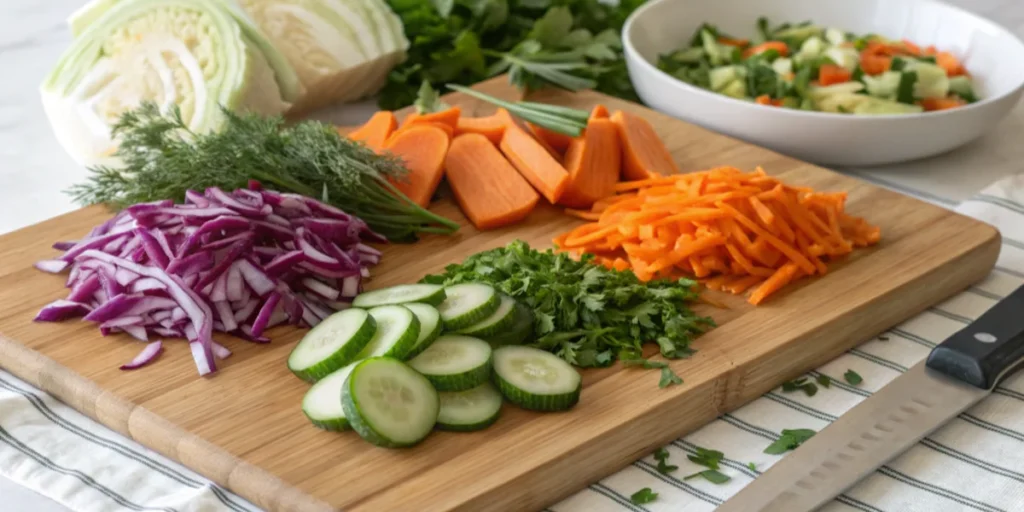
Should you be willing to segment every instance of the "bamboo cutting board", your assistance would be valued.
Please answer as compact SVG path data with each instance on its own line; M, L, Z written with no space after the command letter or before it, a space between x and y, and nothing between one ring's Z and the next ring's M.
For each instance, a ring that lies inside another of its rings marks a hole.
M849 193L849 211L882 227L882 243L832 265L826 277L802 281L756 309L737 297L718 296L729 309L701 309L721 324L696 342L694 357L670 363L686 383L659 390L657 372L622 367L585 371L582 399L572 412L552 414L530 413L507 405L495 426L477 433L434 433L418 447L402 451L374 448L351 433L328 433L312 427L300 411L300 401L309 386L288 373L285 358L304 332L290 327L271 330L272 345L256 345L221 335L217 339L235 352L210 379L198 377L186 343L168 343L166 352L154 365L130 373L117 368L135 356L142 346L124 335L101 337L95 324L74 320L58 323L32 323L33 316L46 302L65 297L64 278L34 270L33 262L55 255L51 242L79 238L111 214L99 207L85 208L0 237L0 366L116 430L192 468L270 511L336 510L375 512L462 510L534 510L549 505L676 438L749 401L981 279L995 265L1000 235L990 226L925 203L701 129L632 104L591 93L557 93L546 100L585 109L600 101L612 109L629 109L653 122L685 172L726 164L750 171L757 165L793 184ZM578 223L550 207L540 207L522 224L483 234L472 229L449 199L439 200L432 209L465 224L457 236L427 238L414 245L390 245L369 286L373 288L414 281L464 257L521 238L537 248L549 248L551 237ZM446 101L463 106L465 113L486 114L493 108L454 94ZM501 80L481 85L493 94L514 95Z

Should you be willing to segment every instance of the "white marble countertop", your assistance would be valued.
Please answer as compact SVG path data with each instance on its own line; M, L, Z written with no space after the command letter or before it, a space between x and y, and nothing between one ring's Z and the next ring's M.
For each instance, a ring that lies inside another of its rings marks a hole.
M75 164L56 142L40 105L38 86L71 38L64 19L85 0L1 0L0 5L0 69L6 70L0 84L0 184L0 233L8 232L77 208L62 191L85 176L87 171ZM1004 123L985 137L948 155L897 166L844 170L879 184L896 188L910 187L929 191L937 202L951 205L969 196L1000 177L1024 171L1024 166L1011 163L1024 160L1024 107L1022 103ZM1020 0L953 0L952 2L989 18L1024 37L1024 3ZM15 512L66 512L65 508L0 477L0 510ZM316 117L344 124L356 124L367 115L370 105L336 109Z

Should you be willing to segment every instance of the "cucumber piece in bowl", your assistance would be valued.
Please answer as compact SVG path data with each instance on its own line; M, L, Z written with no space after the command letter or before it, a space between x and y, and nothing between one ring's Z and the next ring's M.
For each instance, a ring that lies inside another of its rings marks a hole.
M493 314L500 307L500 298L496 290L491 285L480 283L464 283L445 288L446 298L437 308L441 316L445 329L455 331L471 326Z
M377 330L373 337L358 355L356 359L364 359L383 356L404 359L416 343L419 337L420 325L418 318L410 309L400 305L378 306L369 310L368 314L376 320Z
M418 338L416 342L405 358L410 359L416 357L440 336L443 331L443 328L439 312L432 306L420 303L412 303L403 305L414 313L419 321L420 325L420 330Z
M302 409L307 418L318 428L331 431L341 431L351 429L350 424L345 415L340 398L342 394L344 384L354 368L358 364L358 360L338 370L325 377L312 386L303 398Z
M455 392L440 392L440 409L437 421L437 428L443 430L467 432L484 429L496 422L499 417L503 401L503 397L489 381L478 386L467 390Z
M377 319L364 309L352 308L332 314L308 332L292 351L287 362L289 369L298 377L309 382L316 382L359 358L359 354L379 332Z
M365 440L377 446L393 448L409 447L417 444L429 435L436 423L440 406L438 393L425 377L402 362L389 357L373 357L357 363L343 386L341 400L344 413L354 430Z
M473 337L457 335L442 335L418 356L408 361L409 366L424 375L438 391L461 391L476 387L488 380L491 373L492 348L487 342Z
M569 363L549 352L536 348L521 346L505 346L494 350L494 372L499 389L508 400L525 409L540 411L561 411L571 409L579 400L582 384L581 376Z
M370 308L378 306L414 303L422 303L435 306L443 302L446 297L444 288L440 285L424 284L408 284L360 293L353 301L353 307Z

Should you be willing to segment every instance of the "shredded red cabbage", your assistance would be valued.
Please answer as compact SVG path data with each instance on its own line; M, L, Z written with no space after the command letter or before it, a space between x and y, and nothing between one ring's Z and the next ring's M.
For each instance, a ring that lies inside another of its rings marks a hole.
M150 335L187 338L200 375L216 372L216 360L229 356L231 351L213 341L213 331L229 333L251 342L266 343L265 330L284 323L312 327L333 312L347 307L362 288L362 282L380 259L380 251L365 244L387 241L360 219L311 198L266 190L257 182L250 182L249 188L228 193L216 188L187 192L184 205L163 201L129 206L78 241L54 243L54 248L65 251L60 257L37 262L36 269L53 273L68 271L69 295L46 306L36 315L36 321L59 321L77 316L98 323L102 334L123 332L146 342ZM135 369L151 362L162 350L159 340L148 345L139 357L121 369Z

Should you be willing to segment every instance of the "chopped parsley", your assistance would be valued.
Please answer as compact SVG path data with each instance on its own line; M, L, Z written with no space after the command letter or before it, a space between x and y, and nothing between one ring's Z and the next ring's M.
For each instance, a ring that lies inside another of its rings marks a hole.
M657 467L657 471L662 474L668 474L677 470L678 470L678 466L667 464L669 453L665 448L660 448L654 453L654 457L658 462Z
M421 282L445 285L470 282L486 282L533 310L535 317L533 340L528 345L550 351L577 367L608 367L618 358L639 358L645 343L657 343L662 356L668 359L684 358L693 353L690 344L695 337L715 325L712 318L697 316L688 305L699 297L696 282L689 279L641 281L630 271L616 271L592 263L593 256L588 254L577 261L565 253L535 250L520 239L506 246L474 254L461 263L447 266L442 274L425 276ZM643 367L662 369L662 386L682 382L666 364L647 360Z
M804 391L809 396L813 396L818 392L818 387L813 382L809 382L807 377L804 377L783 383L782 388L783 392L792 392L800 390Z
M658 498L658 493L652 491L650 487L646 487L634 493L630 496L630 500L633 504L640 505L650 503L654 501Z
M687 456L691 462L709 468L684 477L685 480L702 477L711 482L717 484L721 484L728 481L732 478L719 471L720 463L724 457L724 452L697 447L696 454Z
M817 433L810 429L796 429L794 430L783 430L780 438L767 447L762 453L777 455L796 448L815 435Z
M830 388L831 384L831 379L828 375L820 374L816 379L817 383L822 387L826 388Z
M850 384L856 386L862 383L863 379L858 373L851 369L849 369L844 375L844 379Z
M625 366L640 366L646 369L661 369L661 377L659 381L659 387L664 388L668 386L682 384L683 380L675 373L667 363L660 361L654 361L647 359L632 357L632 354L620 354L620 359Z

